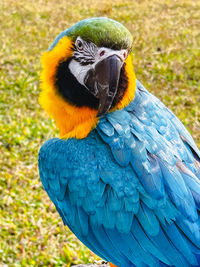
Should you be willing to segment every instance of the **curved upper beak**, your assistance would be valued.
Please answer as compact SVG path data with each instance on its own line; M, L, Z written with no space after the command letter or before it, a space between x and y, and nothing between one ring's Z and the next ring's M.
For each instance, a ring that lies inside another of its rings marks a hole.
M87 73L84 80L85 85L92 94L99 99L99 103L98 112L97 116L101 116L105 114L110 108L111 106L117 91L120 75L121 69L124 62L120 59L120 57L114 54L102 60L95 65L94 69L90 69Z

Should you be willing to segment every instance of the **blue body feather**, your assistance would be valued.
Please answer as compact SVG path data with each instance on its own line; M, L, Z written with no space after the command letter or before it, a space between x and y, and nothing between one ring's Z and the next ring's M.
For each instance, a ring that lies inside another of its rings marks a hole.
M73 139L63 140L55 138L46 142L42 147L39 154L39 167L40 175L43 185L49 196L54 203L63 220L76 235L84 243L97 254L103 258L121 267L146 266L200 266L200 157L200 153L189 133L178 119L155 97L148 92L138 81L135 99L126 108L108 114L101 118L96 128L91 132L87 138L80 140Z

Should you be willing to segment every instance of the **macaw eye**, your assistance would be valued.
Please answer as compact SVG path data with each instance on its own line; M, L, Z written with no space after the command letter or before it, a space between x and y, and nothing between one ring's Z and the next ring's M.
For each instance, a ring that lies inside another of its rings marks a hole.
M83 50L83 44L81 40L77 40L76 45L79 49L79 50Z
M127 52L125 50L123 53L123 58L126 59L127 57Z
M106 51L102 50L99 55L102 57L105 53L105 52Z

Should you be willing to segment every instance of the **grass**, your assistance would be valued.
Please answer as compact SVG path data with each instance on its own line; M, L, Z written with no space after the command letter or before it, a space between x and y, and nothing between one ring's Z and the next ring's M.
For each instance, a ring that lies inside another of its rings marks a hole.
M134 63L137 76L149 90L158 96L183 122L194 137L196 142L200 145L200 30L200 2L195 0L187 0L173 1L167 0L135 1L131 0L111 1L97 0L91 6L91 1L87 0L48 0L34 0L26 1L2 0L0 4L1 15L0 20L0 73L0 167L1 171L0 180L0 205L1 209L0 220L1 227L0 254L0 266L68 266L72 264L93 262L97 257L81 244L68 229L64 227L55 209L43 189L38 175L37 160L38 151L43 142L51 137L58 135L54 122L49 119L38 103L40 63L40 56L47 48L59 32L83 18L95 16L106 16L122 22L134 35Z

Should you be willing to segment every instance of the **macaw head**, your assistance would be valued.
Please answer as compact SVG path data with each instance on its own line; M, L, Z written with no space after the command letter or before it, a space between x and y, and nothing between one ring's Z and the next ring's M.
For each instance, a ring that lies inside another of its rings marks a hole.
M78 22L73 26L59 34L47 51L42 56L41 63L42 61L41 85L42 91L40 95L40 102L43 108L55 119L56 123L59 128L61 137L67 138L71 137L82 138L86 137L90 131L94 128L101 116L108 112L124 108L133 99L136 85L136 81L133 69L131 52L132 50L132 35L123 25L113 20L106 18L91 18Z

